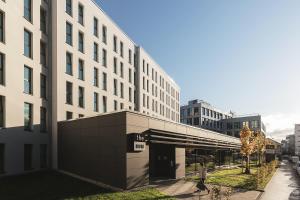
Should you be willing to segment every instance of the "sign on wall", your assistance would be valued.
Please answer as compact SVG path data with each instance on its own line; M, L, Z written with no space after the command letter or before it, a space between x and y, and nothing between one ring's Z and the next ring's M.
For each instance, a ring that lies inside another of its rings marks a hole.
M131 133L133 134L128 134L127 137L128 138L127 141L128 151L135 152L140 152L145 150L146 146L145 138L143 134L135 133Z

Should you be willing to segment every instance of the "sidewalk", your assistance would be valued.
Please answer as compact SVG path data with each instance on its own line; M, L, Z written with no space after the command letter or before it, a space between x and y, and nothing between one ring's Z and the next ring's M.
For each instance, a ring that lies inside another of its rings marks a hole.
M278 169L265 189L265 191L261 198L261 200L275 200L273 199L280 200L299 200L300 198L300 177L297 175L296 170L293 169L291 164L287 161L283 161L280 168Z
M204 192L202 191L201 193L197 192L193 192L196 190L196 183L189 181L183 180L182 178L182 180L166 182L157 184L156 187L158 190L168 195L176 198L182 200L199 200L199 195L201 199L206 200L210 200L210 196L206 191ZM262 192L256 191L245 191L241 190L239 191L235 191L232 195L230 199L233 200L256 200L260 194ZM208 187L210 187L209 184Z

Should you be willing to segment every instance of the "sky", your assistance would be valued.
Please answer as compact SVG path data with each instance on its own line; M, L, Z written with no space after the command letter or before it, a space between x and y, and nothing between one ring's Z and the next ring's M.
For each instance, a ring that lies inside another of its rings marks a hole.
M209 0L96 0L102 8L124 31L134 41L145 49L155 60L179 85L181 89L181 105L186 104L189 99L202 99L222 110L227 111L231 110L239 114L259 113L263 116L263 120L267 127L267 135L279 141L289 134L293 134L295 122L300 124L300 0L226 0L221 1Z

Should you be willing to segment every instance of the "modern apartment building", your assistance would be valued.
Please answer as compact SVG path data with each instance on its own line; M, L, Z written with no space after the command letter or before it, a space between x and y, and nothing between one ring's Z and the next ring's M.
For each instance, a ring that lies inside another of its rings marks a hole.
M294 131L295 139L295 155L298 155L299 157L300 153L300 124L295 124L295 131L294 129L295 133Z
M0 132L0 173L6 175L21 173L51 166L57 168L57 122L87 116L91 116L112 111L129 110L141 112L162 119L179 123L179 110L180 90L178 86L148 54L138 45L133 42L101 9L93 0L23 0L21 1L0 1L0 124L2 128Z
M218 132L222 132L223 128L223 124L222 120L225 119L231 118L233 117L233 113L229 112L229 113L221 111L207 102L201 100L195 99L197 100L192 100L188 102L188 105L181 106L181 113L180 111L181 119L181 123L182 123L198 127L216 131Z

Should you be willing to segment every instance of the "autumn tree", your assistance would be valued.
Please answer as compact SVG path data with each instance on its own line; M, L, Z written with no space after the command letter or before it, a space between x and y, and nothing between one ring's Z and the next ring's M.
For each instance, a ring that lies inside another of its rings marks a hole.
M266 146L266 138L264 134L260 131L256 131L254 134L255 138L255 144L254 151L257 153L258 157L258 166L261 166L262 157L264 152L265 152Z
M241 130L240 132L241 148L241 154L247 158L246 163L246 168L245 172L246 174L250 174L250 155L254 152L255 146L256 141L255 138L253 131L250 130L248 126L244 126Z

